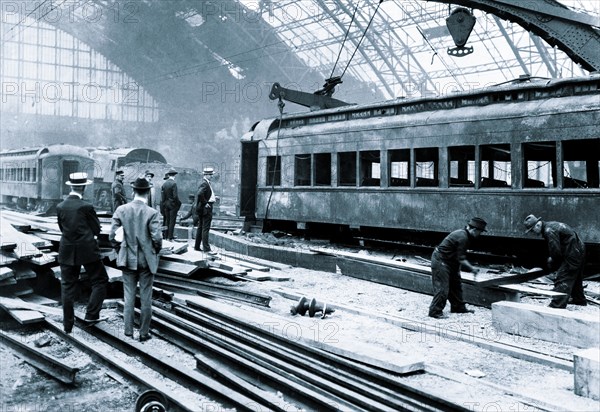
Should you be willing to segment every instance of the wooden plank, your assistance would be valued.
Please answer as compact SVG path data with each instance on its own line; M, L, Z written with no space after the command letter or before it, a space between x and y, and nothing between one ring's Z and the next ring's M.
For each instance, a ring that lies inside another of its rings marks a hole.
M22 265L13 265L13 270L15 277L16 280L37 278L37 274L31 268L21 264Z
M187 264L197 266L203 268L207 268L208 266L207 261L210 260L200 252L193 250L189 250L184 253L180 254L172 254L161 256L161 260L171 261L174 262Z
M242 273L250 271L250 269L245 267L229 264L226 263L220 260L216 260L218 261L210 261L206 263L208 263L208 267L212 269L214 268L216 269L220 269L225 271L238 273Z
M33 244L38 244L43 240L32 236L24 234L16 230L8 221L3 218L0 218L0 241L3 243L7 242L12 243L16 243L16 246L13 251L18 259L24 259L42 256L42 252Z
M161 259L159 262L158 268L159 272L180 276L188 277L197 272L200 268L194 265L169 261Z
M0 251L0 266L7 266L19 260L15 254L11 251Z
M498 289L517 292L538 295L548 297L562 296L566 294L549 290L541 289L519 284L513 285L505 285L497 286Z
M522 336L531 337L547 341L570 345L581 348L600 347L600 319L597 314L587 314L535 305L511 302L497 302L492 305L492 319L494 327L501 331Z
M56 306L60 305L60 302L53 299L52 299L33 293L34 294L29 294L21 296L20 297L23 301L40 305L43 305Z
M16 309L11 309L6 311L16 320L21 324L25 325L26 324L38 323L44 321L45 318L44 315L37 311L22 309L24 310Z
M415 273L408 267L404 267L400 266L396 267L342 257L336 257L336 263L340 268L344 275L350 276L403 289L425 294L432 295L433 291L431 275L422 273ZM510 300L515 301L519 300L519 293L509 290L501 290L494 288L480 288L468 283L463 283L463 299L468 303L479 306L490 307L493 302L505 300Z
M4 297L0 296L0 306L1 306L8 310L17 309L26 309L39 312L44 313L61 316L63 315L62 309L24 301L20 299Z
M293 267L289 265L253 257L248 255L242 255L237 253L222 251L221 250L220 255L238 260L240 260L240 265L244 262L252 263L267 267L268 268L279 270L285 270Z
M10 267L4 266L5 267L0 267L0 281L6 279L10 278L14 278L14 273L12 269Z

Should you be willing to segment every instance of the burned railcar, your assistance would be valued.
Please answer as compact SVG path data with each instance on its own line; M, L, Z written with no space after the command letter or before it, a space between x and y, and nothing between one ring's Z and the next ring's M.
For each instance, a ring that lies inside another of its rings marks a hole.
M483 90L436 98L400 99L378 104L349 106L296 114L286 114L279 118L259 121L242 139L240 214L274 228L301 228L309 232L335 233L349 229L375 236L397 231L445 233L464 224L470 216L481 216L488 221L489 234L494 238L524 239L522 220L530 213L565 222L575 228L588 244L600 245L600 177L600 75L583 78L524 83L487 88Z
M71 145L60 144L40 147L6 150L0 152L0 174L2 203L6 206L20 210L38 213L51 213L55 206L67 196L70 191L70 187L64 183L69 180L69 173L84 171L90 176L94 176L94 162L87 150ZM91 200L92 192L86 192L85 196Z

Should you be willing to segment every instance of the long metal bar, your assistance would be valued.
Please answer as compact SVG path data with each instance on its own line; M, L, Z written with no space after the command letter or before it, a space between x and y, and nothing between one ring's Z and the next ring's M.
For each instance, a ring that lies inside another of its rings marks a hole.
M71 385L75 383L76 374L80 368L71 367L63 363L58 359L50 355L44 353L33 347L21 342L7 334L4 330L0 330L0 342L5 345L10 347L23 356L25 361L40 370L59 380L64 383Z
M238 340L246 336L250 336L257 341L257 337L264 337L270 341L275 341L283 345L290 345L292 353L303 352L312 358L315 362L319 361L325 364L334 365L339 370L346 370L362 383L369 382L376 382L376 387L386 387L393 388L400 401L405 402L404 407L410 407L419 410L467 410L448 401L428 394L398 382L396 378L376 370L344 358L301 343L297 341L286 340L273 333L264 330L254 325L249 324L194 302L188 301L188 305L199 310L194 311L179 304L173 303L177 313L182 313L182 310L186 310L188 314L192 312L194 321L201 321L203 326L217 325L219 318L227 324L231 324L235 335ZM298 357L296 356L290 361L298 361ZM223 334L223 329L218 331ZM203 316L206 320L202 321ZM273 350L273 346L269 350Z
M171 276L163 274L160 274L155 277L155 281L156 285L174 286L186 289L194 290L201 294L207 294L219 297L225 297L236 300L268 307L272 298L271 296L258 293L254 293L236 289L222 285L218 285L196 280L188 279L182 279L175 276Z

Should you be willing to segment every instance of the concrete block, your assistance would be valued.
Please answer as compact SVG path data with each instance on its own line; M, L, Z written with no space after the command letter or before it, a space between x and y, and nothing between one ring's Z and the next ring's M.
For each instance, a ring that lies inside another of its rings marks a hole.
M600 400L600 346L580 351L574 354L574 391L577 395L590 398L597 400Z
M492 317L494 327L501 331L521 336L525 336L552 342L560 343L582 348L596 347L600 346L600 318L594 315L577 313L564 309L559 309L513 302L503 301L492 303Z

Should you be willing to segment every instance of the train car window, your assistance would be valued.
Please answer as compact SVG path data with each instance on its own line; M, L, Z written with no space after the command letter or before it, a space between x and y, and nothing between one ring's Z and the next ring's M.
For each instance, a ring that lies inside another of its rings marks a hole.
M380 151L360 151L360 166L359 170L360 176L360 186L380 186L381 172L381 168Z
M338 155L338 186L356 186L357 177L356 174L357 152L339 152Z
M538 143L529 143L523 144L524 178L523 180L525 188L549 188L556 187L556 142L540 142Z
M267 159L266 182L267 186L281 186L281 156L268 156Z
M511 187L512 180L511 177L511 153L509 144L500 144L496 145L484 145L480 146L480 164L481 180L480 188L486 188L492 187L494 188Z
M570 188L581 189L590 188L600 188L600 182L599 169L600 163L600 139L589 140L563 141L563 188Z
M459 147L452 147L448 148L449 174L449 185L452 187L474 187L475 173L475 146L461 146Z
M331 186L331 153L318 153L314 155L314 181L316 186Z
M438 175L439 171L439 154L437 146L436 148L423 148L415 150L415 155L416 169L415 174L417 187L439 187L439 179Z
M294 172L294 186L311 186L311 154L298 154L300 155L295 155L294 164L295 171Z
M389 167L389 186L410 186L410 149L397 149L388 151Z

